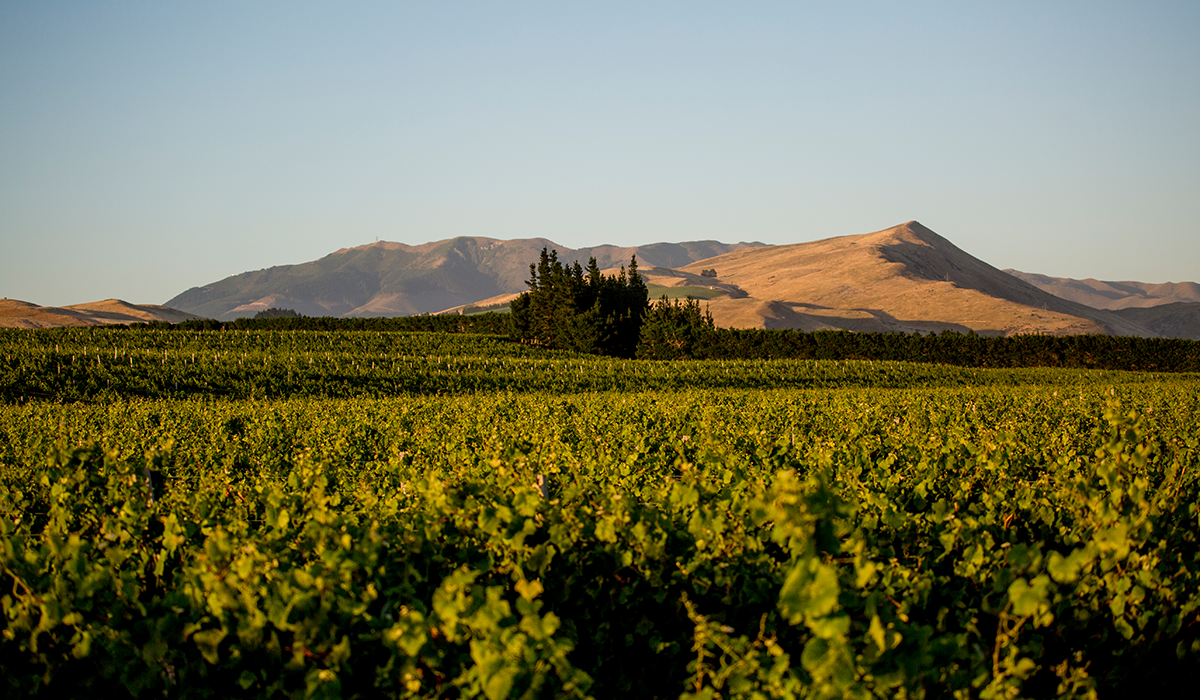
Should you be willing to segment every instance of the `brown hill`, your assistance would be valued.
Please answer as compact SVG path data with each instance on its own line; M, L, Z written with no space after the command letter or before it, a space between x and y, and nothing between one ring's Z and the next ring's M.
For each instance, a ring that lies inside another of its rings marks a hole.
M918 222L914 221L873 233L832 238L808 243L745 249L687 265L682 271L698 273L703 269L717 269L719 282L731 284L745 291L751 299L714 299L708 304L719 325L738 327L842 328L865 331L973 331L991 336L1023 333L1153 335L1152 331L1129 319L1057 297L972 257Z
M746 292L734 284L711 277L706 277L700 274L682 269L671 269L660 267L651 267L647 269L639 268L639 272L648 285L669 288L678 288L676 287L706 289L718 292L733 299L744 298L749 296ZM603 274L612 274L617 270L606 270Z
M117 299L60 307L44 307L24 301L5 299L0 301L0 327L15 328L40 328L74 326L92 326L122 324L157 321L175 323L200 317L163 306L151 305L136 305Z
M1095 308L1114 310L1139 307L1148 307L1178 303L1200 303L1200 284L1193 282L1169 283L1147 283L1128 281L1102 281L1090 278L1081 280L1048 276L1009 269L1005 271L1051 294Z

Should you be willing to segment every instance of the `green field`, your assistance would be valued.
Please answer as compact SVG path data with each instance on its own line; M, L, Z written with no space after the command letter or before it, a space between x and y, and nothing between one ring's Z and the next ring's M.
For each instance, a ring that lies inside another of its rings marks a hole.
M1195 682L1200 651L1200 376L1082 370L973 369L893 361L631 361L538 350L489 336L378 332L79 330L0 334L0 601L3 605L0 668L9 695L136 697L586 697L605 698L926 697L1103 697L1164 692L1173 683Z

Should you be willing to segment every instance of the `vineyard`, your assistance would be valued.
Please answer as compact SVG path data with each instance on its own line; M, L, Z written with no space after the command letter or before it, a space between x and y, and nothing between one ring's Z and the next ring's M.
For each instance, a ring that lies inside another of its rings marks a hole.
M641 698L1139 697L1200 679L1200 375L1033 368L976 369L932 364L845 360L624 360L518 346L499 336L385 331L171 330L149 328L0 332L0 671L6 696Z

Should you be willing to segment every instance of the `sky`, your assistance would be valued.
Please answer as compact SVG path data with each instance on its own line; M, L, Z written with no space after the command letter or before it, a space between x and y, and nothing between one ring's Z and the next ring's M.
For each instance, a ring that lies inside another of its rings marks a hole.
M874 231L915 219L995 267L1067 277L1154 282L1200 280L1200 4L1196 2L639 2L341 2L7 2L0 3L0 295L49 306L116 298L159 305L185 290L245 271L304 262L378 239L413 244L459 236L542 237L572 247L711 239L785 244Z

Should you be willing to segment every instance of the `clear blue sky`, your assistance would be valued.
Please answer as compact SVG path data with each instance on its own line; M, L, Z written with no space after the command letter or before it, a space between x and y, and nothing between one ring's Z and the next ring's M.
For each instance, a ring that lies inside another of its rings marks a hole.
M810 3L517 3L17 2L0 2L0 295L52 306L113 297L160 304L181 291L247 270L306 261L378 238L415 244L460 235L545 237L570 246L706 239L790 243L876 230L916 218L968 252L998 267L1063 276L1160 282L1200 279L1200 2Z

